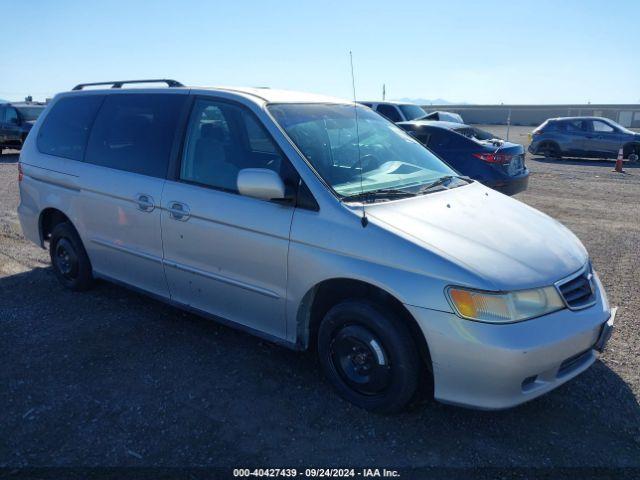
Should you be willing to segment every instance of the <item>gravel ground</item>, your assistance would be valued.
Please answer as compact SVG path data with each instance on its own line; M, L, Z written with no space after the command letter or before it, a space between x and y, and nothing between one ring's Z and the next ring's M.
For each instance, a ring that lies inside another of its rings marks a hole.
M362 411L341 400L321 377L313 355L293 352L104 282L88 293L68 293L57 283L48 265L48 253L24 241L16 222L17 188L17 154L0 156L0 458L0 467L85 466L335 466L564 467L587 466L640 468L640 279L640 168L628 166L626 175L612 173L612 161L526 159L532 172L529 189L517 198L555 217L579 235L592 256L613 305L620 306L615 332L603 357L587 372L551 393L518 408L499 412L472 411L423 400L407 413L381 417ZM526 129L512 128L511 139L526 141Z

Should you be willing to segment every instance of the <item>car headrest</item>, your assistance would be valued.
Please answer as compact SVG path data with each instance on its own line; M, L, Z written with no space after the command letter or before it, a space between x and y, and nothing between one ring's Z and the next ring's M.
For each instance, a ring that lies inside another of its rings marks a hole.
M222 126L218 124L214 123L206 123L201 126L201 138L205 138L215 140L221 142L224 140L224 131Z

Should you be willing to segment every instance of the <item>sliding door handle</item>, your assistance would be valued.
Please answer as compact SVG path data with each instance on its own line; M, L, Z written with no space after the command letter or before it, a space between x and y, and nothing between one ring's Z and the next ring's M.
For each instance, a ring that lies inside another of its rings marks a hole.
M186 221L190 216L190 212L189 207L185 204L178 202L173 201L169 203L168 209L167 209L171 217L176 220L182 221Z
M146 212L152 212L155 208L155 203L153 199L150 195L144 194L139 194L136 198L136 202L139 210Z

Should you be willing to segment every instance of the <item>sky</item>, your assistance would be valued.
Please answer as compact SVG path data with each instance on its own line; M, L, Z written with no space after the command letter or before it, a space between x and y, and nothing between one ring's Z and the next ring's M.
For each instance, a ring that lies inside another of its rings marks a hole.
M348 98L353 97L348 51L353 51L356 92L358 100L378 100L385 83L388 98L437 99L478 104L640 103L640 0L510 0L440 0L292 1L214 0L142 1L0 0L2 41L0 45L0 99L19 100L30 94L38 101L83 82L144 78L173 78L187 85L265 86L327 94Z

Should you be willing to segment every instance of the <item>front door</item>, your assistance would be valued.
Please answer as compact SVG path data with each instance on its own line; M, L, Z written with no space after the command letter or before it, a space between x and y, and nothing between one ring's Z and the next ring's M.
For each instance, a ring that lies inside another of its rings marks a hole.
M287 183L292 176L290 165L254 114L237 104L197 97L194 103L186 133L180 166L175 179L166 182L162 198L163 213L162 230L165 269L172 299L178 302L280 338L285 336L285 304L287 280L287 260L290 228L294 206L246 197L239 194L237 188L237 173L244 168L267 168L277 171Z
M623 146L624 140L623 136L618 130L608 123L601 120L593 120L591 122L590 143L594 152L596 152L598 156L606 157L615 157L619 149Z

